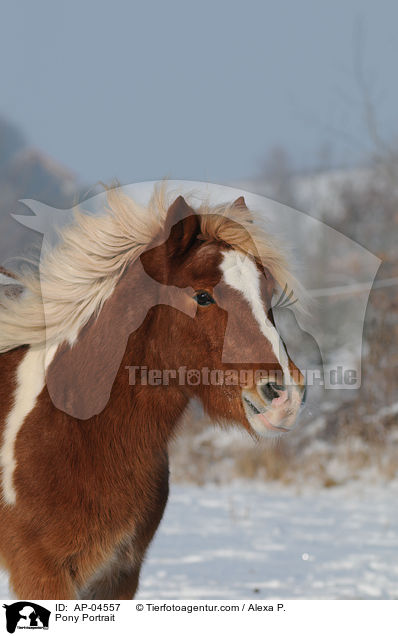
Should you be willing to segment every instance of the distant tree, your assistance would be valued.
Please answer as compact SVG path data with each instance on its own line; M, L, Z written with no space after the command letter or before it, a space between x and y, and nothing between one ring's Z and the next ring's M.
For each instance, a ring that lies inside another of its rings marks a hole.
M267 181L271 182L273 198L279 202L286 204L292 204L292 199L291 184L292 170L290 157L287 151L281 146L274 146L269 152L264 162L263 173Z
M12 124L0 116L0 171L15 154L26 146L26 141L25 137L18 127Z
M320 171L325 171L331 169L333 164L333 152L331 143L328 141L323 141L320 145L316 154L316 169Z

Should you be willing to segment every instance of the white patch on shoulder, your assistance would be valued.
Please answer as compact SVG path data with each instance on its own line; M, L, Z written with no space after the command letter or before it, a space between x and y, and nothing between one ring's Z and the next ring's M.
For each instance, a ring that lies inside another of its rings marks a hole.
M44 364L45 370L46 372L48 368L51 364L54 358L56 352L59 346L58 344L49 347L46 352L45 355Z
M279 362L283 372L286 385L292 384L292 380L288 365L288 357L281 339L275 327L269 319L266 314L261 296L260 285L260 273L254 262L248 255L236 250L231 250L223 252L223 260L220 266L223 273L224 280L229 286L242 293L249 304L262 333L270 343L274 354Z
M11 505L16 504L16 493L13 482L13 475L16 467L15 450L15 441L27 415L34 409L37 399L45 385L45 371L46 353L44 349L29 349L25 355L16 372L17 380L17 385L14 398L14 404L6 420L0 457L0 465L2 469L2 486L4 502ZM49 357L53 356L55 352L48 352Z

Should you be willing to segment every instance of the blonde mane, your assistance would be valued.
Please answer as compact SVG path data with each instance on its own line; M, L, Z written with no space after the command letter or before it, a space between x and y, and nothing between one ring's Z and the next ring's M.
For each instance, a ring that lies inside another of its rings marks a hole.
M156 187L148 206L139 205L124 193L121 188L107 190L107 206L104 214L96 216L84 213L76 209L73 223L61 230L59 244L41 257L39 270L30 268L18 276L18 282L25 290L23 294L13 297L2 296L0 302L0 353L25 345L36 347L48 346L66 341L73 343L81 330L93 316L98 315L104 303L112 294L117 283L128 265L137 259L163 230L170 201L165 186ZM202 238L211 240L221 241L245 253L253 253L253 243L258 256L274 278L283 288L286 284L296 291L299 285L290 272L281 250L259 226L253 214L244 207L231 204L214 207L203 203L196 211L200 214Z

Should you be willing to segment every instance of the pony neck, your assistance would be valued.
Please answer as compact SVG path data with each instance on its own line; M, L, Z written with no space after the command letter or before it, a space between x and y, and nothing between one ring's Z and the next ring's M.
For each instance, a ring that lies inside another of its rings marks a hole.
M153 385L142 381L141 370L161 368L160 360L152 359L148 354L146 344L148 340L146 337L147 325L143 325L135 334L131 335L111 393L109 402L104 412L99 417L107 421L112 420L125 432L132 436L134 446L138 445L155 451L164 450L174 433L180 419L188 405L189 397L182 391L181 387L174 385Z

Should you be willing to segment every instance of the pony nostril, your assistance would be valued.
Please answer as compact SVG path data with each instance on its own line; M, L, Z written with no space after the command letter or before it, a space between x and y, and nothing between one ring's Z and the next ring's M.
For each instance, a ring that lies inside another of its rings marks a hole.
M273 382L269 382L260 386L260 391L263 396L267 401L271 402L275 399L280 397L281 392L285 391L285 386Z

